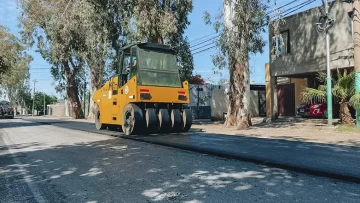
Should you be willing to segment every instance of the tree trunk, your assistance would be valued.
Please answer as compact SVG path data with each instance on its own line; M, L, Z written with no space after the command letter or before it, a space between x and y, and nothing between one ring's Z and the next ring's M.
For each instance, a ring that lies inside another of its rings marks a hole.
M248 63L240 62L235 62L235 65L230 68L230 85L228 95L229 102L228 107L227 118L224 124L228 127L232 126L236 126L238 130L247 129L252 125L249 110L250 92Z
M153 37L150 37L150 42L159 44L163 44L163 42L164 44L163 39L160 35L160 34L157 35Z
M90 107L89 114L87 118L90 119L95 119L95 115L94 108L95 104L93 100L92 101L92 97L96 90L100 89L102 84L103 78L103 69L102 69L96 74L98 70L92 67L90 70Z
M84 114L82 110L81 105L78 94L78 90L77 85L75 81L74 74L72 73L71 72L68 62L65 62L64 65L65 74L66 78L67 85L66 88L67 96L71 103L72 109L72 117L75 119L79 119L84 118Z
M350 125L354 125L354 120L352 118L349 108L349 103L344 101L341 101L340 104L340 123L343 124Z
M245 38L246 34L240 34L243 33L248 33L250 30L248 26L243 27L239 30L238 26L233 24L235 5L233 1L223 1L224 15L224 24L226 32L226 42L230 48L228 51L230 82L228 97L229 100L227 118L224 124L228 127L231 126L235 126L239 129L248 129L252 125L251 121L251 117L249 112L250 94L249 74L248 55L248 51L246 43L247 39ZM241 37L241 42L238 46L234 46L234 43L238 41L238 37Z

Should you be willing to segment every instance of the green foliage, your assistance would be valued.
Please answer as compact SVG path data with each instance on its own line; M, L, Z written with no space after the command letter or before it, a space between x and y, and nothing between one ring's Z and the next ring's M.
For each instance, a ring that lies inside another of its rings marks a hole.
M194 67L193 62L193 57L191 53L190 46L190 44L187 38L186 38L181 41L179 46L176 47L177 53L177 60L178 58L180 76L182 81L187 80L189 81L191 79Z
M164 44L172 46L176 49L179 66L180 75L182 80L189 80L192 74L193 68L193 57L190 50L190 45L188 39L183 37L184 31L190 23L187 15L193 10L192 0L135 0L132 4L132 9L129 18L124 19L126 23L123 29L126 34L127 39L132 42L137 41L147 41Z
M162 43L176 45L180 42L185 29L189 25L188 14L193 10L192 0L135 0L133 3L133 7L131 15L127 22L128 26L124 28L127 29L129 39L132 41L149 41L157 43Z
M338 74L337 72L338 77L336 82L334 86L332 91L333 95L341 100L349 100L349 98L355 94L355 72L353 71L348 74L346 70L342 73L338 70Z
M203 79L201 75L195 75L191 76L189 80L189 84L205 85L203 84L205 84L205 80Z
M337 80L331 79L333 80L332 93L335 98L341 102L349 102L355 109L360 108L360 95L355 93L355 72L351 71L349 74L347 70L337 70ZM327 98L327 94L326 73L324 72L317 72L317 79L321 82L325 83L324 85L320 85L317 89L310 88L306 88L301 92L302 100L307 103L320 102L325 103Z
M350 99L349 102L351 106L355 109L360 109L360 93L358 93L354 94Z
M53 104L57 103L57 97L55 96L51 96L41 92L37 92L35 93L34 104L34 109L38 111L43 111L44 107L44 95L45 97L45 109L48 104Z
M212 24L215 30L220 33L220 38L216 41L220 49L219 53L213 57L214 65L221 69L226 65L226 60L232 58L236 60L230 63L229 67L233 66L236 61L247 61L250 53L262 53L265 45L265 40L261 37L261 33L265 31L265 26L267 23L266 6L262 0L240 0L236 1L224 0L224 8L227 4L230 11L225 11L215 18L215 22L213 24L209 13L205 12L203 17L206 24ZM230 16L232 12L233 16Z
M3 56L0 56L0 75L5 74L3 73L7 72L8 68L9 68L7 64L6 65L5 60Z
M309 104L317 102L323 103L326 102L326 88L325 90L321 89L308 88L304 88L302 92L301 93L301 97L303 101L304 102Z
M88 4L86 0L69 1L67 0L47 0L43 1L33 0L23 0L19 2L22 9L21 21L22 29L21 34L25 42L29 45L36 45L40 53L45 60L52 65L52 71L53 77L58 83L57 91L66 90L66 96L72 103L76 107L72 109L74 118L80 118L84 116L81 110L81 104L79 103L78 90L79 81L83 81L84 72L86 61L85 55L87 50L86 41L88 37L86 34L89 29L89 23L92 23L86 17L87 12L91 12L92 6Z
M0 89L6 90L5 91L12 102L20 101L21 97L17 92L26 86L26 82L29 77L29 64L32 59L25 51L26 47L20 42L21 41L8 31L8 29L0 25L0 80Z

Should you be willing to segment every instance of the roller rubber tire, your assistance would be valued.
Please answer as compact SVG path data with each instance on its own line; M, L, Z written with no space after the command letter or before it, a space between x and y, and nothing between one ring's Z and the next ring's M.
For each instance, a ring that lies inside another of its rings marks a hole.
M190 129L192 125L192 113L190 109L184 109L182 115L182 132L188 132Z
M107 126L101 123L100 120L100 110L98 106L96 104L95 107L95 126L97 130L101 130L106 129Z
M182 127L181 126L181 115L179 110L177 109L172 109L171 112L171 131L174 132L181 132Z
M145 122L147 131L146 133L148 134L157 133L158 129L158 118L156 114L156 110L152 108L149 108L145 110Z
M159 122L158 127L158 132L161 133L169 132L170 130L170 121L169 114L167 109L160 109L158 113L158 118Z
M144 126L143 118L143 114L142 110L136 105L131 103L125 106L123 112L123 118L122 129L125 135L141 134L143 132Z

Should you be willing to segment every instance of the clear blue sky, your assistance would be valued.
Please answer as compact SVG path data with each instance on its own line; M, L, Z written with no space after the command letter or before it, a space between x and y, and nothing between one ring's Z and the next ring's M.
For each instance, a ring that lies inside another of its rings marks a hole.
M222 0L193 0L193 4L194 8L189 17L191 23L185 33L193 46L201 41L193 41L213 33L214 33L213 27L205 24L202 18L205 11L207 11L213 16L217 15L222 10ZM34 49L30 49L29 53L35 58L30 65L31 83L31 89L33 85L32 81L35 79L39 81L36 86L37 91L41 91L50 94L59 96L54 89L53 82L50 72L50 65L42 58L40 54L36 53ZM198 54L194 55L194 63L195 67L194 72L200 74L205 78L210 77L213 81L217 81L223 78L228 79L228 71L226 70L222 71L222 76L213 74L212 70L214 66L211 59L211 55L216 53L216 49L211 49ZM10 32L11 32L19 37L18 30L19 31L17 18L19 14L16 3L16 0L0 0L0 24L9 28ZM265 81L264 69L265 65L269 60L269 49L268 44L264 48L264 53L252 56L250 60L251 80L257 83L264 83ZM321 0L316 0L316 1L297 10L294 13L302 11L317 6L321 4ZM280 6L285 5L293 0L277 0L277 5ZM284 8L285 10L307 1L308 0L297 0L299 1ZM201 49L195 50L192 52L194 53L208 47L212 47L214 45L209 45ZM268 40L268 33L263 33L264 39ZM191 49L195 49L207 44L206 43Z

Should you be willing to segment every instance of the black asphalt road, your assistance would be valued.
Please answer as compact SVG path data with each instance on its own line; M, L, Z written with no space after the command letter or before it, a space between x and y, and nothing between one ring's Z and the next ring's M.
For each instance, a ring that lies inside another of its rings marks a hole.
M52 125L66 128L110 135L123 136L124 138L153 143L168 146L205 153L218 155L224 157L231 158L283 168L305 173L339 179L353 182L360 183L360 148L354 147L303 142L299 141L292 141L269 139L254 138L216 134L210 134L198 132L192 132L185 134L174 134L141 136L124 136L121 132L107 131L97 131L93 123L85 122L74 122L66 119L62 120L44 119L33 119L29 118L26 120L31 120L43 124Z
M74 202L78 203L113 202L124 202L128 203L145 202L179 202L194 203L217 202L347 202L359 202L360 196L360 185L316 176L312 176L257 164L228 159L140 142L103 135L68 129L51 125L42 125L38 123L15 119L13 120L0 120L0 202Z

